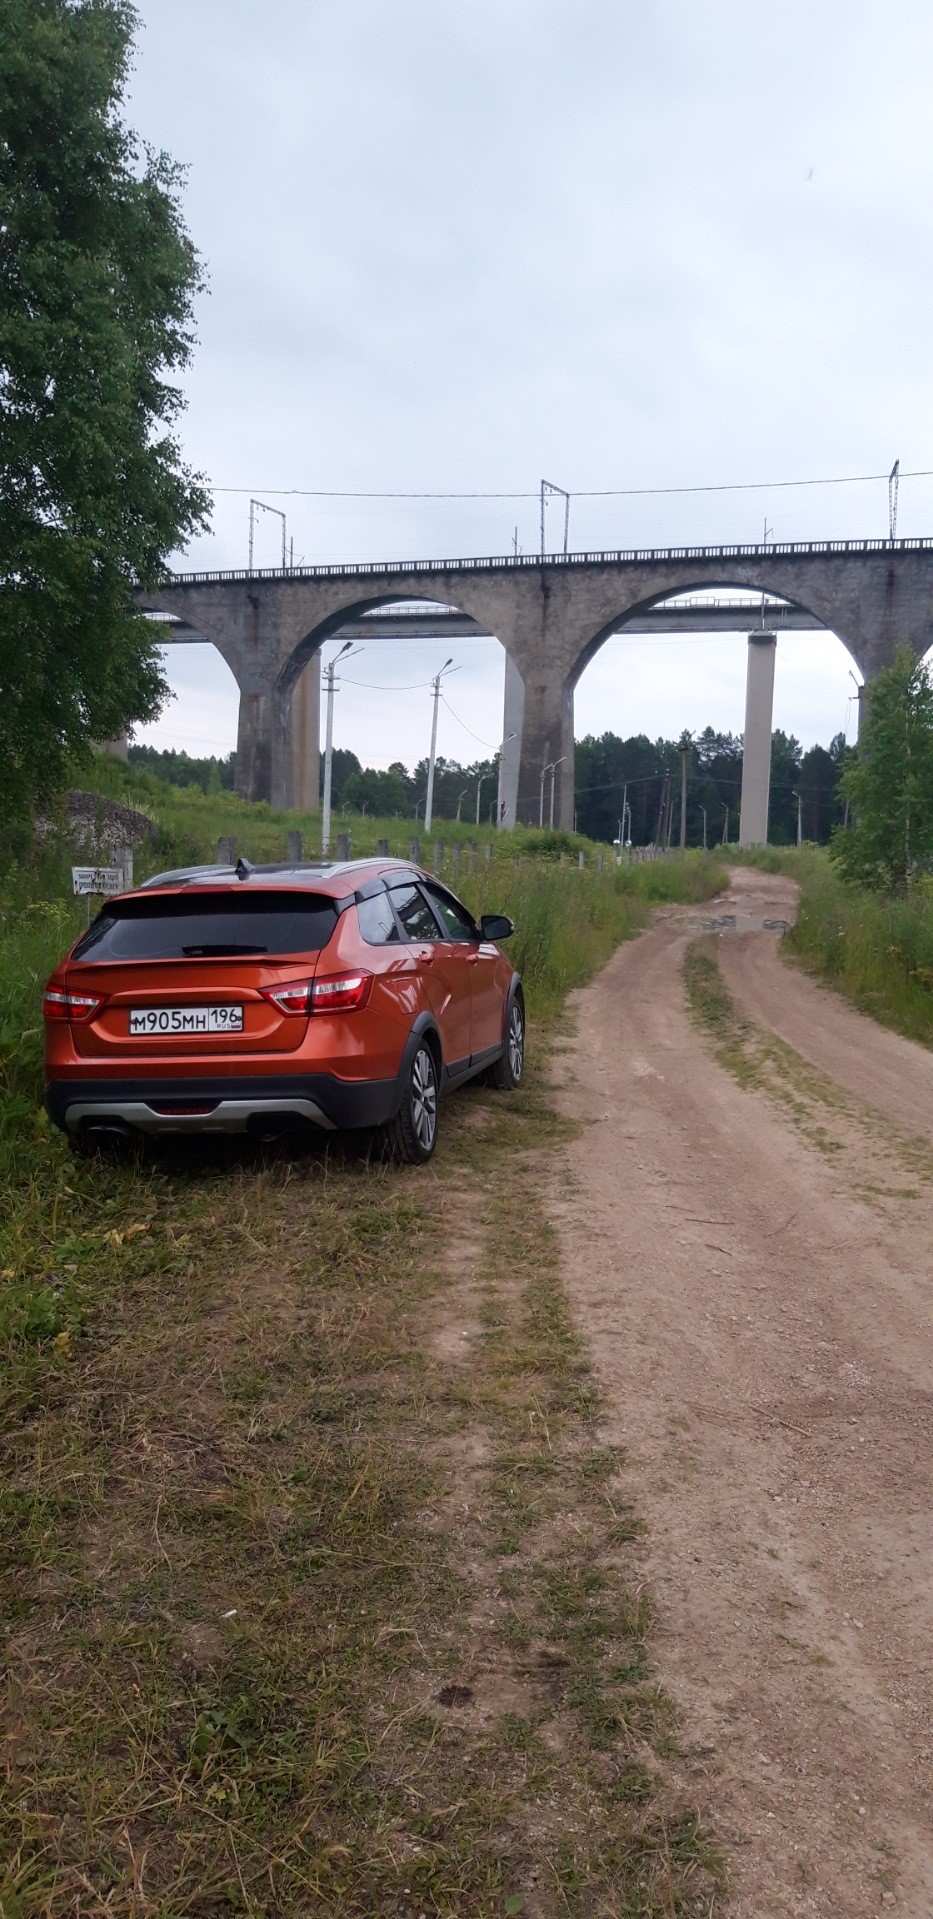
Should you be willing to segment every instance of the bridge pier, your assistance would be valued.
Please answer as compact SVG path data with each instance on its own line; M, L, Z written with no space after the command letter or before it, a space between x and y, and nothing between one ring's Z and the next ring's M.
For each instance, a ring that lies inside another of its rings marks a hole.
M555 799L554 822L556 828L572 832L574 817L574 712L573 681L556 672L538 675L532 672L525 679L520 765L516 811L518 824L538 827L541 808L541 775L548 768L554 765ZM549 821L551 773L545 772L544 824Z
M767 846L768 834L776 634L768 629L749 632L739 844L742 848Z
M248 801L271 798L272 784L272 694L268 686L240 682L236 760L235 789L239 797Z
M319 767L320 763L320 655L315 653L302 671L292 690L289 718L291 765L291 796L283 803L301 812L316 813L320 807Z
M236 792L247 801L267 800L275 810L317 811L319 807L319 744L320 696L319 659L314 655L291 688L283 690L250 674L240 681L235 665L231 667L240 684L236 771Z
M516 825L524 714L524 684L520 671L510 654L506 653L502 737L500 752L497 821L500 830L509 830Z

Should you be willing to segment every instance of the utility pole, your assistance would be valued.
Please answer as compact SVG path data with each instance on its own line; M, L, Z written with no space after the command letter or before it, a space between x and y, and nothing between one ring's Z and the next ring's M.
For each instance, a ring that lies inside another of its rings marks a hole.
M550 763L546 761L541 770L539 798L539 829L543 828L544 808L544 794L545 780L547 773L550 769ZM549 742L547 742L545 748L545 756L549 749Z
M431 683L434 703L433 710L431 742L425 805L424 828L426 834L430 833L433 813L433 799L436 755L436 742L438 718L438 706L441 695L441 683L444 675L452 665L452 658L449 658Z
M656 843L659 851L664 849L666 840L667 814L670 792L670 776L669 771L665 771L663 778Z
M722 844L728 843L729 819L729 806L725 805L724 813L725 812L723 833L722 840Z
M554 827L555 783L556 768L560 765L564 763L566 756L562 756L559 760L551 763L550 770L551 775L549 824L552 831Z
M707 809L701 806L700 809L703 819L703 847L704 853L707 849Z
M566 558L568 551L570 504L571 496L566 490L542 479L540 486L540 546L541 558L545 558L546 546L546 496L553 495L562 497L565 504L563 553Z
M679 744L681 759L681 797L680 820L680 849L681 857L685 857L686 845L686 814L688 757L692 740L691 734L685 730L681 736Z
M456 820L459 824L461 817L461 810L463 798L468 796L469 789L463 789L458 796Z
M281 563L283 572L287 570L286 559L287 548L286 543L286 515L280 510L269 507L266 503L250 498L249 534L249 555L248 572L252 574L253 566L255 515L260 511L279 517L282 523L282 558Z
M336 689L335 670L338 660L344 659L352 647L352 641L347 641L337 654L333 656L324 669L324 685L327 697L323 801L322 806L322 856L326 859L329 855L331 827L333 729L333 702Z
M797 801L797 846L800 847L802 843L802 802L801 797L796 790L792 790L792 795Z
M896 537L899 479L899 459L896 460L889 476L888 484L889 502L889 536L891 544L894 544Z
M862 705L863 695L865 690L864 685L858 682L854 674L850 668L849 676L852 680L856 690L855 696L857 704L857 718L856 722L857 734L857 743L860 736L862 717Z

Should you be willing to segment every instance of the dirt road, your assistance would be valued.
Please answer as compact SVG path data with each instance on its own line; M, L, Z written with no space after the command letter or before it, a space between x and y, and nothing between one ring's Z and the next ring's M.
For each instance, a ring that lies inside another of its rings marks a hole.
M620 950L594 985L576 997L577 1034L555 1065L561 1109L581 1123L564 1190L554 1196L568 1285L607 1397L607 1438L628 1448L628 1488L647 1521L644 1574L659 1598L658 1675L681 1707L682 1780L699 1799L731 1858L722 1919L862 1919L892 1910L933 1919L933 1528L930 1517L933 1399L933 1057L851 1011L778 958L776 932L722 932L716 948L728 990L751 1019L787 1042L771 1075L742 1081L721 1064L687 1008L681 965L699 925L672 911L649 934ZM790 917L794 890L788 881L742 870L716 913Z

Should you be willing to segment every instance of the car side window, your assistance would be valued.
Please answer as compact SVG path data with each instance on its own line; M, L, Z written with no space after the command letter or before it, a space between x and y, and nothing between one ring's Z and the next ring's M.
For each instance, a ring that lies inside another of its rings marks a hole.
M478 934L471 917L463 906L451 895L441 888L428 884L425 889L429 895L434 911L438 916L444 929L444 935L447 939L475 943Z
M392 889L388 896L391 900L406 937L410 941L434 942L441 936L438 924L424 895L417 886L408 885Z
M366 943L375 946L391 943L399 943L400 935L387 892L381 892L369 898L357 902L357 909L361 936Z

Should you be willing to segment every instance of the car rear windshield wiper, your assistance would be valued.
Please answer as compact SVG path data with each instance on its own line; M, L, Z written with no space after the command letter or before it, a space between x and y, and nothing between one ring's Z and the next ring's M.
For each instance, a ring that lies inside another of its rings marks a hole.
M258 955L267 953L268 949L265 945L222 943L209 943L196 945L185 945L180 949L185 957L225 957Z

